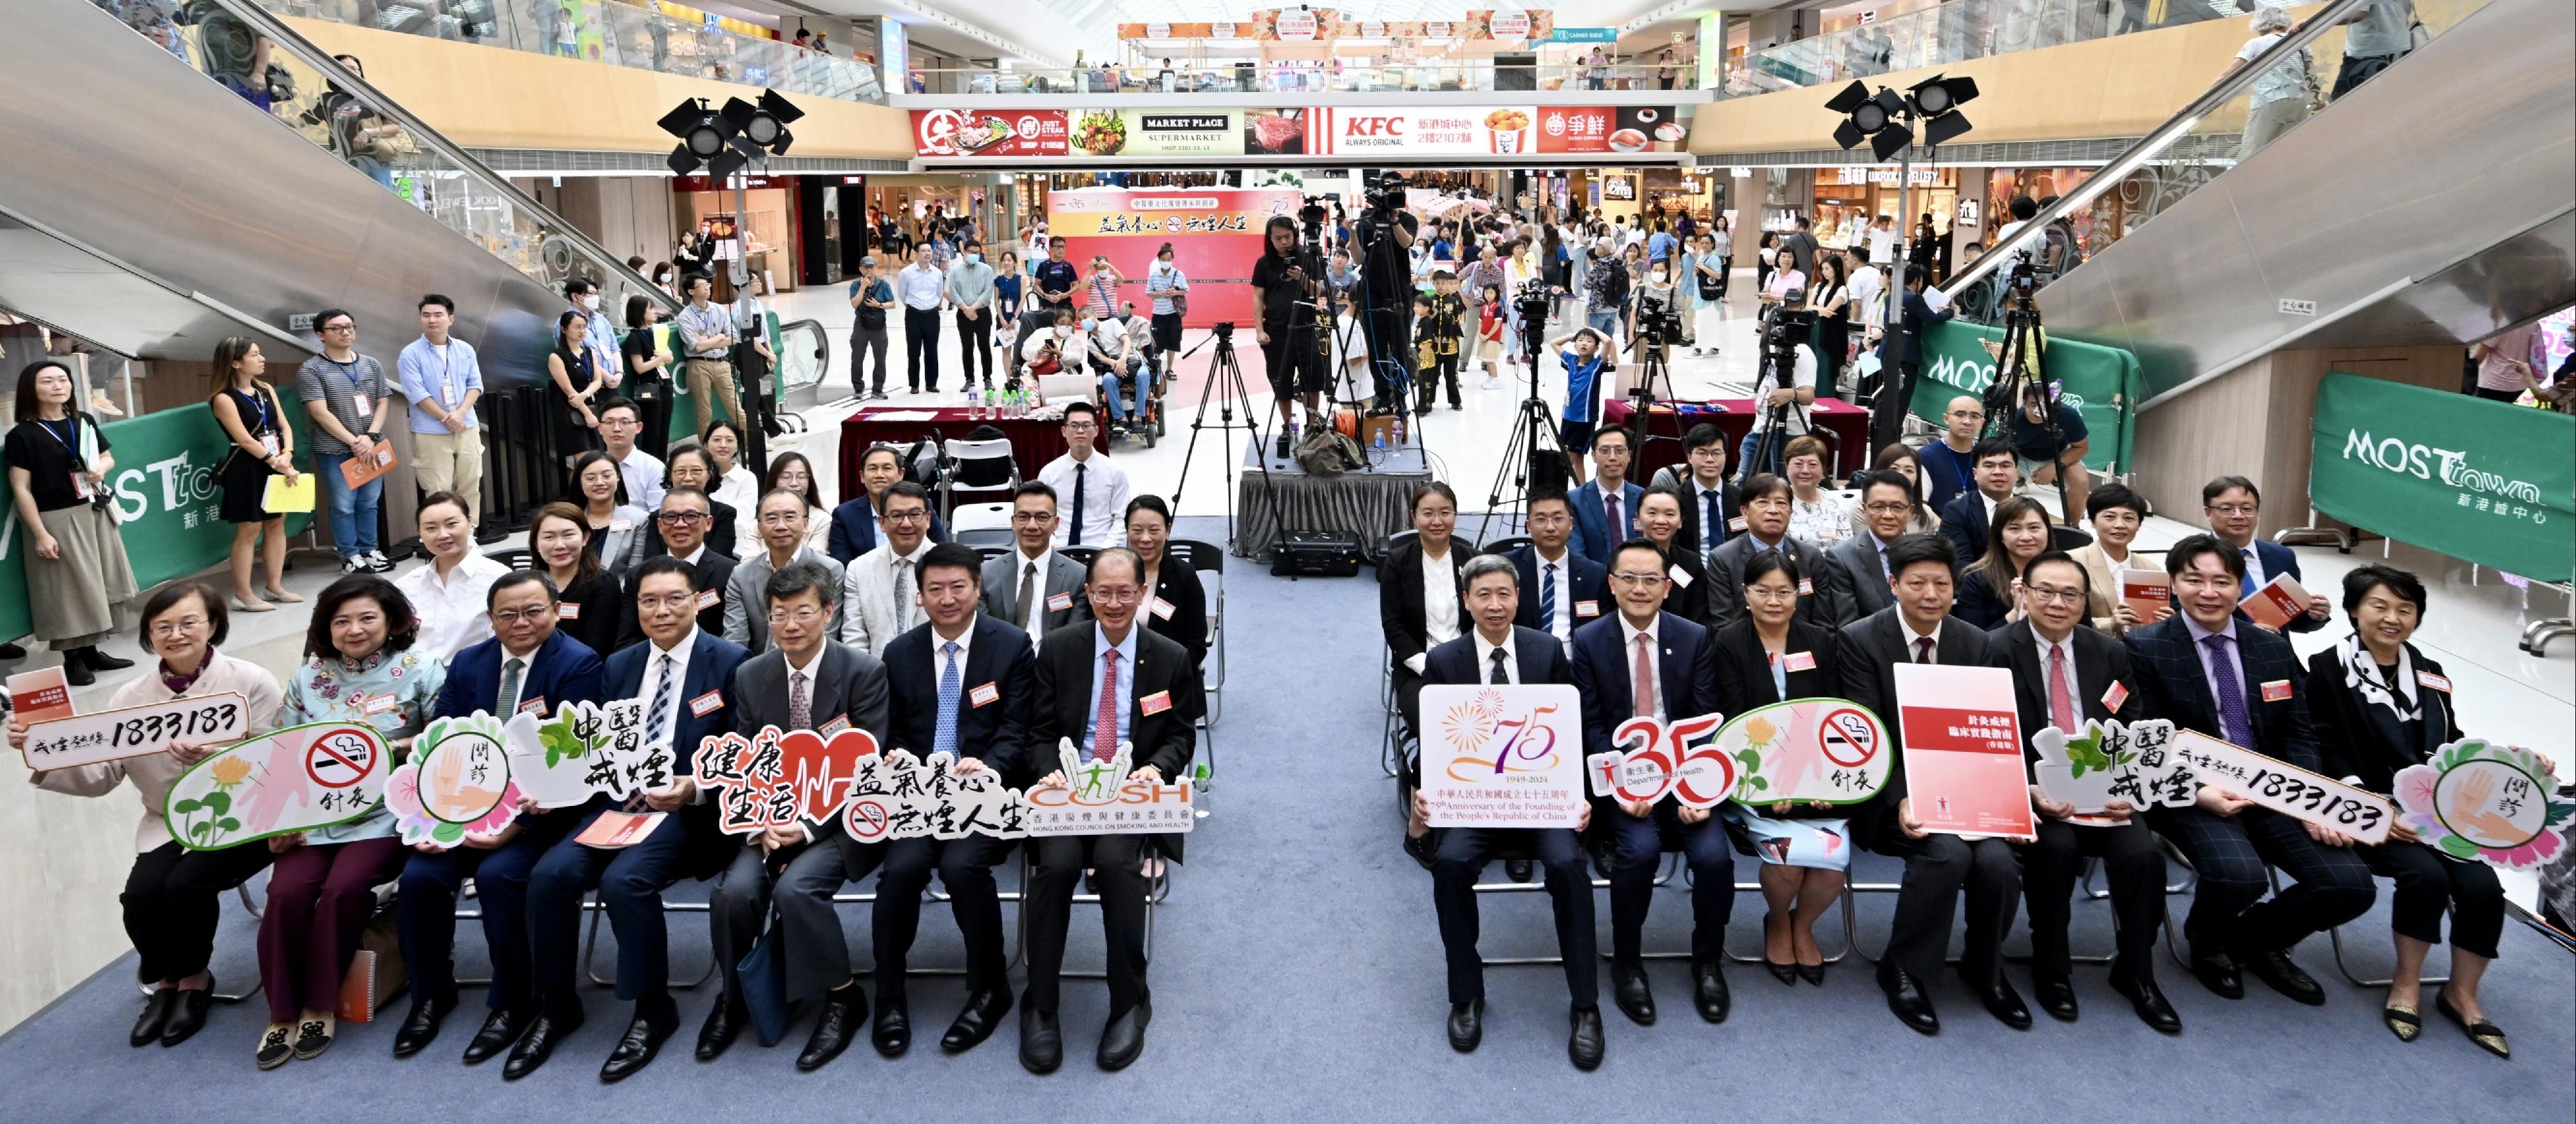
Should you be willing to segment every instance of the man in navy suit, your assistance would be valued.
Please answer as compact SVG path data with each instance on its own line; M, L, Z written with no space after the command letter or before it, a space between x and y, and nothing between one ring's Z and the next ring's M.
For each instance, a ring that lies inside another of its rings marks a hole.
M722 867L736 844L716 827L715 808L694 782L703 740L727 732L731 724L723 689L748 652L701 627L695 565L667 554L645 560L631 577L644 643L626 647L607 659L604 697L644 702L642 743L672 749L674 764L671 782L625 800L623 811L659 813L663 821L641 840L618 850L587 847L577 837L612 806L603 798L581 813L570 836L557 842L538 862L529 881L529 911L536 980L548 1027L547 1049L584 1020L576 968L581 941L582 895L595 888L617 939L616 997L636 1005L633 1017L600 1071L603 1082L619 1081L645 1068L678 1025L678 1010L668 991L668 953L661 890L685 876L709 877ZM533 1055L523 1067L515 1053L510 1070L522 1076L545 1060Z
M2151 810L2150 825L2176 843L2199 876L2185 930L2193 971L2212 991L2230 999L2242 997L2241 968L2249 968L2274 989L2304 1004L2322 1005L2325 993L2287 955L2307 935L2353 920L2368 909L2375 897L2374 879L2347 835L2280 814L2204 785L2192 806ZM2139 684L2138 717L2159 718L2311 771L2325 768L2305 714L2303 667L2287 639L2253 626L2235 612L2244 572L2242 554L2216 536L2192 535L2171 546L2166 561L2178 614L2132 632L2126 643ZM2265 902L2267 863L2296 880Z
M903 477L902 451L893 445L873 445L863 453L861 470L862 494L834 508L827 537L827 555L844 565L874 549L881 540L882 504L886 489ZM928 539L936 544L949 541L949 532L933 507Z
M1941 532L1950 541L1962 567L1975 563L1986 549L1992 512L1997 503L2012 496L2019 472L2017 456L2008 441L1998 435L1980 440L1969 453L1975 487L1957 496L1940 510Z
M1613 551L1609 578L1618 613L1581 629L1575 638L1571 672L1582 697L1586 757L1618 748L1611 736L1621 722L1643 714L1671 721L1715 712L1716 652L1704 626L1661 610L1669 580L1659 551L1649 541L1635 538ZM1641 931L1650 906L1664 830L1677 834L1693 873L1693 964L1695 1005L1706 1022L1723 1022L1732 1002L1722 972L1724 934L1734 896L1734 851L1721 822L1709 809L1686 808L1671 799L1657 804L1604 802L1594 815L1614 846L1611 880L1614 997L1622 1011L1638 1025L1652 1025L1656 1011L1642 963Z
M1707 558L1732 535L1743 531L1746 524L1738 485L1727 476L1727 445L1722 431L1712 423L1697 423L1682 436L1687 464L1664 467L1652 479L1655 485L1670 484L1684 496L1682 526L1677 537Z
M2241 476L2220 476L2203 487L2204 514L2213 536L2236 552L2245 570L2239 586L2239 600L2285 573L2295 582L2302 578L2295 554L2288 546L2257 538L2261 503L2259 492L2253 482ZM2301 633L2317 630L2331 620L2332 606L2325 597L2310 592L2305 614L2290 621L2285 631Z
M1607 566L1609 553L1620 544L1637 535L1636 516L1645 489L1625 479L1633 454L1633 439L1626 429L1608 425L1593 433L1592 446L1597 476L1576 489L1570 501L1574 519L1573 543L1576 554Z
M1576 1067L1589 1071L1601 1063L1604 1041L1598 1008L1597 953L1590 875L1578 838L1592 815L1587 805L1582 822L1572 829L1505 829L1454 827L1440 828L1433 867L1436 910L1445 953L1451 1009L1447 1024L1450 1045L1460 1052L1472 1052L1480 1042L1484 997L1482 962L1476 948L1479 924L1474 884L1492 853L1504 849L1533 851L1544 865L1572 1007L1569 1053ZM1513 565L1494 555L1472 558L1464 568L1467 607L1476 622L1473 631L1431 649L1424 664L1426 685L1572 683L1571 665L1559 645L1545 632L1511 623L1519 614L1518 577ZM1418 788L1414 795L1415 819L1428 818L1428 804Z
M1516 625L1548 633L1569 656L1574 631L1600 618L1609 608L1605 566L1568 548L1574 524L1570 502L1563 492L1551 491L1530 497L1527 522L1533 545L1512 550L1508 555L1518 575L1518 588L1529 591L1529 596L1517 597Z
M888 749L904 749L924 760L940 752L956 758L958 773L993 771L1005 778L1023 776L1033 763L1026 718L1035 698L1035 650L1026 633L978 610L982 589L979 555L968 547L944 543L926 551L917 570L918 591L929 621L892 639L884 654L892 716ZM967 1003L941 1041L942 1050L954 1055L982 1043L1011 1005L999 901L992 867L1010 854L1011 844L985 835L970 835L952 840L906 839L890 842L883 860L871 923L878 999L872 1039L881 1055L899 1057L910 1043L904 962L918 930L922 894L935 868L945 886L966 951Z
M476 1064L513 1047L539 1022L525 908L531 871L545 851L571 830L579 816L569 811L524 813L491 836L469 836L453 849L420 844L401 877L398 914L401 941L416 1000L395 1041L396 1056L407 1056L427 1046L456 1000L452 958L455 900L462 881L474 877L494 974L486 998L491 1014L465 1050L464 1061ZM523 710L550 714L560 703L598 701L603 689L602 663L597 653L557 629L558 590L542 572L518 569L494 580L485 597L495 637L465 648L452 659L431 717L445 718L487 713L503 720Z

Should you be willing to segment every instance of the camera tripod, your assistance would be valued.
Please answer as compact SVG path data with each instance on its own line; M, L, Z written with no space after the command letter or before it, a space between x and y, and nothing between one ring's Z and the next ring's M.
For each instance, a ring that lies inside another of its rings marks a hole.
M1173 367L1212 342L1217 346L1203 381L1200 402L1190 425L1191 437L1185 448L1183 466L1172 493L1172 507L1179 512L1196 448L1210 403L1216 403L1221 420L1213 427L1226 434L1238 429L1249 433L1257 466L1276 524L1269 546L1275 549L1287 533L1285 516L1268 463L1268 435L1256 413L1247 409L1244 420L1236 421L1234 402L1250 400L1232 341L1233 323L1221 322L1208 338L1173 360ZM1221 469L1224 482L1228 549L1240 556L1249 557L1237 536L1235 465L1228 455Z
M1738 467L1739 481L1749 481L1757 472L1771 472L1770 463L1787 442L1786 425L1789 412L1795 408L1796 364L1801 343L1785 337L1792 329L1766 319L1761 339L1759 366L1751 389L1756 405L1764 414L1750 451ZM1791 391L1791 401L1764 407L1760 399L1769 392L1784 389Z
M1569 477L1569 464L1563 449L1557 445L1558 425L1554 414L1539 390L1539 359L1547 318L1545 308L1523 308L1521 332L1528 392L1520 404L1487 501L1486 514L1478 533L1478 541L1491 542L1492 519L1505 512L1506 478L1511 486L1511 511L1524 511L1529 497L1548 492L1562 492ZM1505 531L1514 530L1507 516Z
M2048 386L2042 367L2045 339L2041 316L2027 289L2016 287L2004 307L2004 338L1996 353L1996 373L1985 392L1983 403L1989 421L1983 436L2001 436L2009 440L2014 419L2021 411L2026 385ZM2055 414L2056 396L2053 390L2043 395L2041 427L2058 459L2052 461L2055 483L2060 492L2062 525L2075 527L2081 513L2073 509L2072 494L2064 479L2069 471L2082 471L2080 463L2071 469L2063 460L2066 441Z

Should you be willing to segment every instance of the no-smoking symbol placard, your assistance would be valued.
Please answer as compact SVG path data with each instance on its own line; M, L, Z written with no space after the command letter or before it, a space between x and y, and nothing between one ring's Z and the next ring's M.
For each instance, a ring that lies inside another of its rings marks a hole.
M305 754L305 768L309 778L322 787L337 789L354 786L371 774L376 765L376 750L372 740L354 730L338 729L325 732L310 743Z
M873 797L863 797L851 801L845 813L845 827L853 838L866 842L882 838L889 829L889 815L882 801Z
M1821 749L1827 759L1840 766L1851 768L1861 767L1875 758L1879 750L1879 734L1872 720L1862 711L1851 708L1839 708L1825 715L1819 729Z

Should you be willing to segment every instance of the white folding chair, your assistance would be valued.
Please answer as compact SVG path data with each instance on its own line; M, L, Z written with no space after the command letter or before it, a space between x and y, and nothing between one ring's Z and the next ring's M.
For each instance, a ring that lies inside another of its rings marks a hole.
M1007 508L1011 494L1022 482L1011 443L1007 439L973 440L950 438L941 444L944 462L938 488L941 508L952 513L951 526L953 531L957 492L974 493L980 502L991 502L997 499Z
M1007 549L1013 541L1011 523L1012 505L1008 503L977 503L958 506L948 514L948 523L951 541L972 547L998 546Z

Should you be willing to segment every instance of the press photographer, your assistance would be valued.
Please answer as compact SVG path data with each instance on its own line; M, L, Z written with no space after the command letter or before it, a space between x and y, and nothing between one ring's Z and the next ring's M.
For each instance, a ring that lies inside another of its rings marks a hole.
M1784 474L1783 450L1789 441L1816 431L1809 414L1815 400L1818 369L1813 350L1806 345L1815 317L1814 311L1795 307L1803 302L1803 293L1791 290L1783 304L1774 308L1763 322L1758 373L1751 391L1758 417L1739 448L1740 480L1758 473Z
M1318 416L1328 374L1320 353L1317 308L1325 269L1314 251L1301 245L1297 221L1283 213L1271 217L1265 227L1265 249L1252 268L1257 337L1282 421L1275 440L1277 457L1289 457L1289 428L1295 423L1295 401L1302 398L1310 417Z
M1898 441L1902 433L1902 419L1916 387L1922 362L1922 335L1930 326L1951 320L1952 314L1947 297L1935 290L1927 293L1928 271L1921 265L1908 265L1905 269L1899 328L1886 336L1882 348L1878 390L1872 403L1871 446L1879 449Z
M1377 365L1380 399L1376 407L1389 413L1401 406L1397 388L1413 382L1412 302L1415 291L1409 254L1418 237L1419 221L1403 208L1406 184L1400 176L1386 174L1365 180L1365 207L1354 226L1352 242L1361 279L1353 291L1370 354Z

